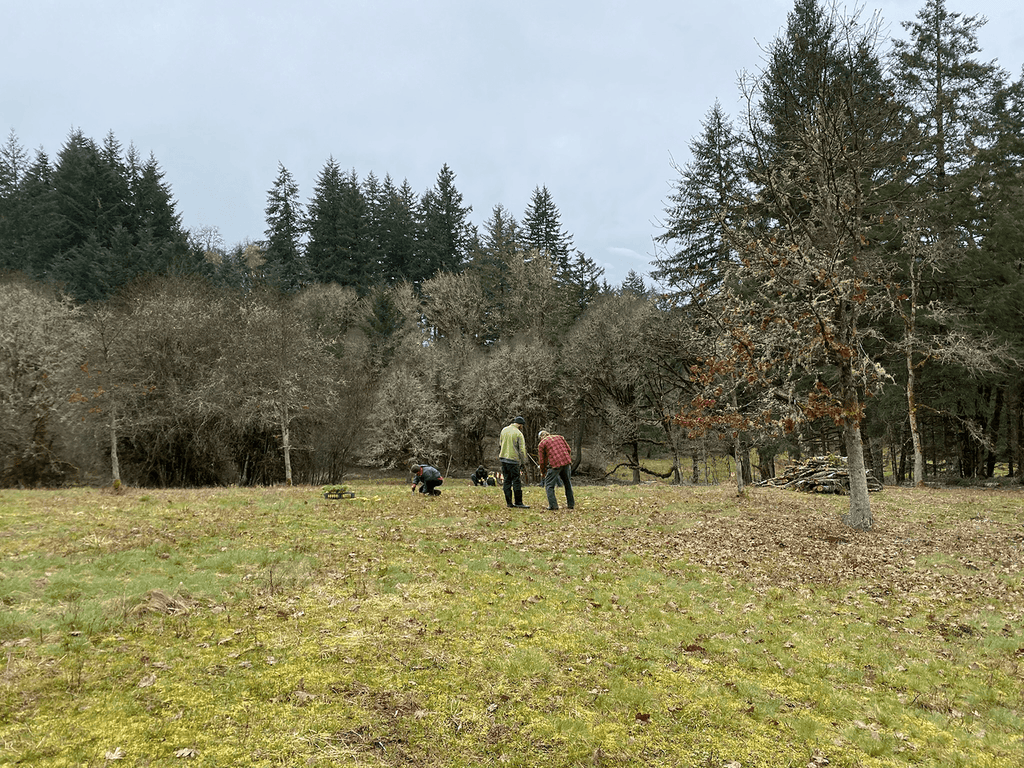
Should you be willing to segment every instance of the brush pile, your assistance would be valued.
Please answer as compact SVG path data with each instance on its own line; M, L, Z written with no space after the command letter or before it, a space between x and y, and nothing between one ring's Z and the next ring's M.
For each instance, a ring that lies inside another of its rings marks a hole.
M755 485L786 488L805 492L848 495L850 491L850 477L846 457L830 455L821 457L813 457L788 466L781 477L771 478ZM877 492L883 489L882 484L867 470L868 492Z

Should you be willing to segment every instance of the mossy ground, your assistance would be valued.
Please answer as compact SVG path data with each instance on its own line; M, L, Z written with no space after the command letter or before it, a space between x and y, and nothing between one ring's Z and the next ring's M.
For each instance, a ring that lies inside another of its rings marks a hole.
M482 766L1017 766L1024 763L1024 583L1021 572L1024 496L1019 490L888 490L874 497L875 528L855 534L839 522L845 500L755 487L739 500L731 487L578 486L576 511L545 512L540 489L527 489L528 510L506 509L499 490L449 484L438 499L410 493L406 484L353 481L356 499L324 500L320 488L0 492L0 764L40 766Z

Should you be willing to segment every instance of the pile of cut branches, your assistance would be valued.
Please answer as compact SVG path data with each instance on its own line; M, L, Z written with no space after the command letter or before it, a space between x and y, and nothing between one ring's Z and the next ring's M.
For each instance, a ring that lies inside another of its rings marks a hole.
M781 487L800 491L818 493L848 495L850 491L850 477L846 457L831 455L827 456L812 457L788 466L781 477L771 478L756 484L762 486ZM883 489L882 483L872 476L871 470L867 470L868 492L877 492Z

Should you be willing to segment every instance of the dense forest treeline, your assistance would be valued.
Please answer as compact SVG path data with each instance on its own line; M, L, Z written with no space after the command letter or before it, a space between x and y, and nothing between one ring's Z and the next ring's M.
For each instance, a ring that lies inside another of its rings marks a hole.
M1024 85L976 54L979 19L950 12L942 0L928 0L901 40L886 48L877 22L847 17L812 0L797 0L785 28L768 48L764 70L742 84L748 107L735 124L715 103L668 200L649 289L635 272L613 289L591 259L574 247L547 187L538 186L520 220L500 205L477 227L447 165L421 195L388 177L358 176L328 158L305 205L290 172L281 165L268 193L264 237L225 248L215 229L185 232L159 165L108 135L101 144L73 131L53 161L41 151L31 159L12 133L0 154L0 468L2 485L94 481L168 485L336 481L357 461L397 467L415 458L447 469L494 461L496 431L514 414L526 416L528 437L542 427L571 436L582 469L627 463L639 481L648 455L672 458L674 479L701 477L702 458L716 451L739 457L738 482L773 474L776 454L838 452L896 481L1022 474L1024 332Z

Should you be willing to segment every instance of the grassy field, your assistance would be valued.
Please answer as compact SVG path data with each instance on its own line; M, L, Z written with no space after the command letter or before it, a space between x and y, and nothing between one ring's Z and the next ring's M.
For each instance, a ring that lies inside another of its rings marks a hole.
M852 533L838 522L846 500L757 487L738 500L732 487L578 486L576 511L546 512L540 488L526 489L529 510L505 509L499 489L450 485L438 499L411 494L406 484L360 481L354 499L324 500L317 487L110 492L96 489L0 492L0 766L715 766L1020 766L1024 761L1024 493L1019 490L891 489L873 496L876 525L870 533Z

